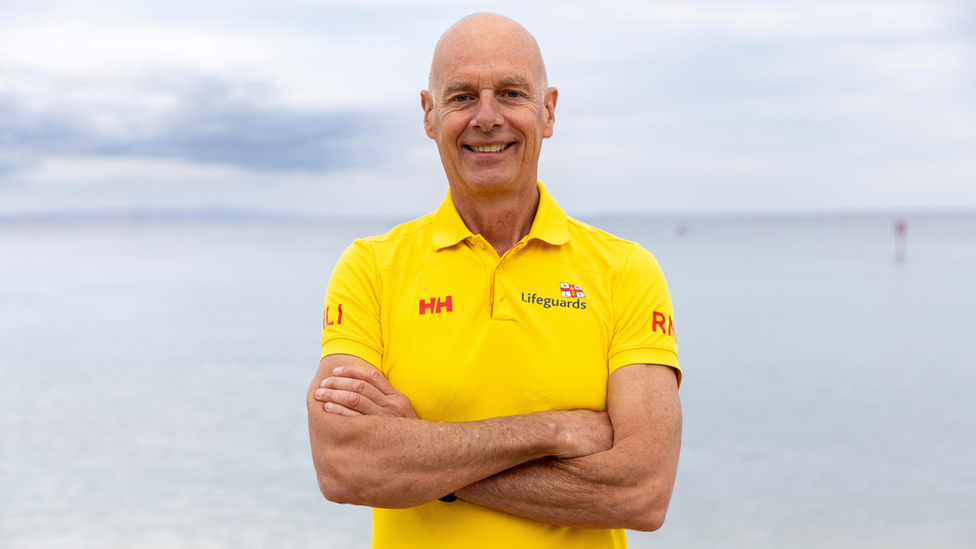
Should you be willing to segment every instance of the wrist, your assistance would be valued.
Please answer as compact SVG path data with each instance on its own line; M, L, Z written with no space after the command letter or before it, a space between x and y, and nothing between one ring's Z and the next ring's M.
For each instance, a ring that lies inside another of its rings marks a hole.
M569 452L572 445L573 438L571 433L559 419L563 412L555 411L545 411L534 414L539 422L538 431L540 438L540 451L537 458L549 456L558 456Z

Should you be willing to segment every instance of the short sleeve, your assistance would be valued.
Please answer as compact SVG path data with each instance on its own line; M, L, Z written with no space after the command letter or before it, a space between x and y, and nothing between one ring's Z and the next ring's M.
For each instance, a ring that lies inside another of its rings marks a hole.
M655 258L639 245L634 244L612 297L614 329L608 356L610 373L623 366L631 364L657 364L669 366L677 371L679 387L682 377L677 355L673 308L665 278Z
M347 354L359 357L381 369L383 353L377 274L375 258L367 241L357 239L341 256L329 280L324 307L321 343L322 357L333 354Z

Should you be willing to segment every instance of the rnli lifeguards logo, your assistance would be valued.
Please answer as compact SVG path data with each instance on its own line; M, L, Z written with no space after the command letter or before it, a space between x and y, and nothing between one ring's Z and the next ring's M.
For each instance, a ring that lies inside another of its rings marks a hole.
M575 285L567 283L560 283L560 288L561 296L565 298L584 298L585 295L580 285Z
M533 293L527 294L522 292L521 297L523 302L542 306L547 309L554 307L561 308L583 310L587 309L587 303L584 301L585 295L581 286L568 283L559 283L561 299L557 298L542 297Z

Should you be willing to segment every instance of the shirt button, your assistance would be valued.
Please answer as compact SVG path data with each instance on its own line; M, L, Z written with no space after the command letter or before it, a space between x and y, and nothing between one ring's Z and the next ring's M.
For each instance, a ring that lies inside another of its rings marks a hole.
M481 250L485 249L485 245L481 242L479 241L474 245L480 250Z

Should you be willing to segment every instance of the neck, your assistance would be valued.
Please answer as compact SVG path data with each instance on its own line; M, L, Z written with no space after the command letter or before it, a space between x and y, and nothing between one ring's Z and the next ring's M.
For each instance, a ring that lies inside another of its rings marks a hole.
M499 257L503 255L529 233L539 204L539 192L533 180L532 185L527 185L514 194L473 195L455 190L452 185L452 199L457 210L468 229L474 234L480 234L495 250Z

